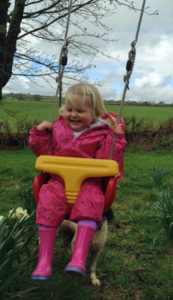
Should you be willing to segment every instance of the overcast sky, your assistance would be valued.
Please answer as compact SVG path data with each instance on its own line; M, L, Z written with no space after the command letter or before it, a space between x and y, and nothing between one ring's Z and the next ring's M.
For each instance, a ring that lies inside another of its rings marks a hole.
M146 4L150 12L158 10L159 14L152 16L144 14L139 37L136 47L137 54L134 68L130 83L130 89L127 93L126 100L147 101L152 101L154 102L163 101L167 103L173 103L173 25L173 4L172 0L147 0ZM131 43L135 37L137 25L139 18L139 13L122 6L118 8L112 16L106 19L106 23L113 28L111 35L116 41L109 44L101 42L100 46L103 51L109 53L119 59L112 61L100 55L96 56L93 62L97 67L87 71L90 82L97 81L100 83L99 88L104 99L108 99L121 100L123 88L124 87L123 78L126 72L125 67ZM39 78L35 83L29 79L20 77L16 78L13 77L5 88L3 92L14 92L50 95L55 95L56 85L54 82L48 85ZM40 44L35 40L30 41L37 47L43 46L43 43ZM142 4L142 0L136 0L137 6L140 8Z

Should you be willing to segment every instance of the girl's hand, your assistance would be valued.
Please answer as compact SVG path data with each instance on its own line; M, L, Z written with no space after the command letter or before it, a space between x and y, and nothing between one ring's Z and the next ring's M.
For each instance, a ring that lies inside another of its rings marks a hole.
M122 124L119 123L117 126L117 121L112 127L114 133L117 134L123 134Z
M53 125L49 122L48 121L44 121L40 123L37 127L37 129L38 131L49 130L49 131L52 130Z

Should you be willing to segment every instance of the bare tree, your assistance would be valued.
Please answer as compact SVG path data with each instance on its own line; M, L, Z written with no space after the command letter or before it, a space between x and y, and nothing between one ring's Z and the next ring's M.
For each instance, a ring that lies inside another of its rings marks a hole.
M32 47L32 40L42 41L46 41L57 46L57 51L64 42L64 33L66 29L66 21L69 11L69 0L10 0L0 0L0 39L1 43L0 50L0 100L2 97L2 90L8 82L12 75L21 75L30 77L41 76L55 76L58 69L58 59L59 53L53 55L42 52ZM104 17L114 12L118 5L126 5L135 10L133 1L109 1L113 2L111 6L108 1L98 0L73 0L71 3L71 16L70 25L72 29L68 38L68 43L70 43L70 50L74 58L68 66L68 72L80 72L90 66L92 58L100 50L97 45L96 40L103 39L101 40L108 41L106 34L110 29L104 23ZM79 51L90 56L89 64L83 65L77 59L77 55L79 55ZM92 22L101 30L98 32L90 32L87 28L83 28L82 23L87 20L88 28ZM102 55L107 55L103 51Z

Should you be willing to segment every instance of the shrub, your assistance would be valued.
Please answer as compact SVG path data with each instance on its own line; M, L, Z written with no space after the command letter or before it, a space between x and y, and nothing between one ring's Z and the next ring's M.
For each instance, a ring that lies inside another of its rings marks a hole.
M161 189L164 185L168 177L168 171L162 166L155 166L153 167L152 168L152 179L154 183L155 186L161 190Z
M30 216L34 210L35 212L36 204L33 196L32 187L32 182L28 182L30 183L23 184L19 187L17 195L19 205L20 205L26 209ZM35 222L35 216L33 216L33 225Z
M153 211L154 219L157 223L158 224L160 229L154 240L154 245L160 236L164 236L165 238L165 240L172 241L173 241L173 188L171 187L170 187L163 191L162 192L159 201L155 202L153 206Z
M27 217L26 211L18 208L18 210L13 210L8 217L1 218L0 225L0 289L1 299L7 299L7 293L11 286L17 279L19 275L29 263L33 260L33 252L31 256L30 246L33 236L34 227L31 225L32 215Z
M151 121L143 119L138 120L137 121L135 117L133 117L125 119L126 130L125 131L128 144L131 148L143 148L143 149L151 151L156 149L163 148L167 150L171 150L172 149L173 141L173 136L172 134L173 130L173 118L171 118L165 121L156 127L154 125Z
M28 138L30 129L36 124L39 123L38 121L34 120L35 121L30 121L22 119L23 120L18 120L16 124L17 132L12 132L10 125L8 121L3 121L5 122L0 123L0 149L3 150L10 149L14 150L13 149L17 150L18 149L22 149L28 145Z

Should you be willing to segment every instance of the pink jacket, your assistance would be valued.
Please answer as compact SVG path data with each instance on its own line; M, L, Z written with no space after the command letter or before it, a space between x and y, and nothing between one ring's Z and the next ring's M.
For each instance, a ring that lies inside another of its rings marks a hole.
M41 132L37 131L37 125L30 131L29 143L31 150L38 156L47 154L49 151L49 155L64 156L79 157L90 158L94 158L109 159L113 133L109 126L105 124L95 127L91 128L84 132L82 134L75 138L72 131L66 124L64 119L61 115L60 118L54 123L49 147L49 135L47 131L43 131ZM123 158L124 149L126 145L126 142L123 135L117 135L112 159L117 161L119 164Z
M30 132L29 143L31 149L37 156L47 154L49 151L49 155L64 156L75 157L92 158L109 159L113 133L111 129L107 124L103 124L90 128L79 135L80 136L75 137L71 129L67 125L63 117L61 115L58 120L54 123L51 136L50 138L47 131L39 132L36 125ZM84 218L90 218L100 222L102 217L104 203L99 206L98 203L95 208L93 202L98 202L97 200L100 196L100 201L104 202L104 197L101 196L101 189L96 181L97 188L93 187L94 183L94 179L88 179L82 185L80 194L71 212L71 219L76 220ZM37 207L37 223L40 224L50 226L57 226L61 222L54 219L58 219L62 221L68 209L64 206L61 209L62 216L60 216L60 212L54 217L56 208L53 211L53 206L51 198L53 198L55 194L55 190L52 196L51 193L56 184L58 184L58 192L57 197L60 198L60 193L63 200L61 198L61 205L62 207L62 202L65 202L65 197L62 185L62 180L58 179L59 183L55 183L55 176L52 176L52 182L50 179L50 190L48 185L41 190L39 196L39 203ZM123 155L126 142L123 135L117 135L112 159L116 160L120 166L123 164ZM83 198L88 198L87 203L84 204ZM45 203L49 197L49 205ZM46 211L48 216L45 220ZM91 198L93 203L89 203ZM55 205L60 205L60 200L57 204ZM49 208L52 211L48 212ZM51 142L49 144L49 137Z

